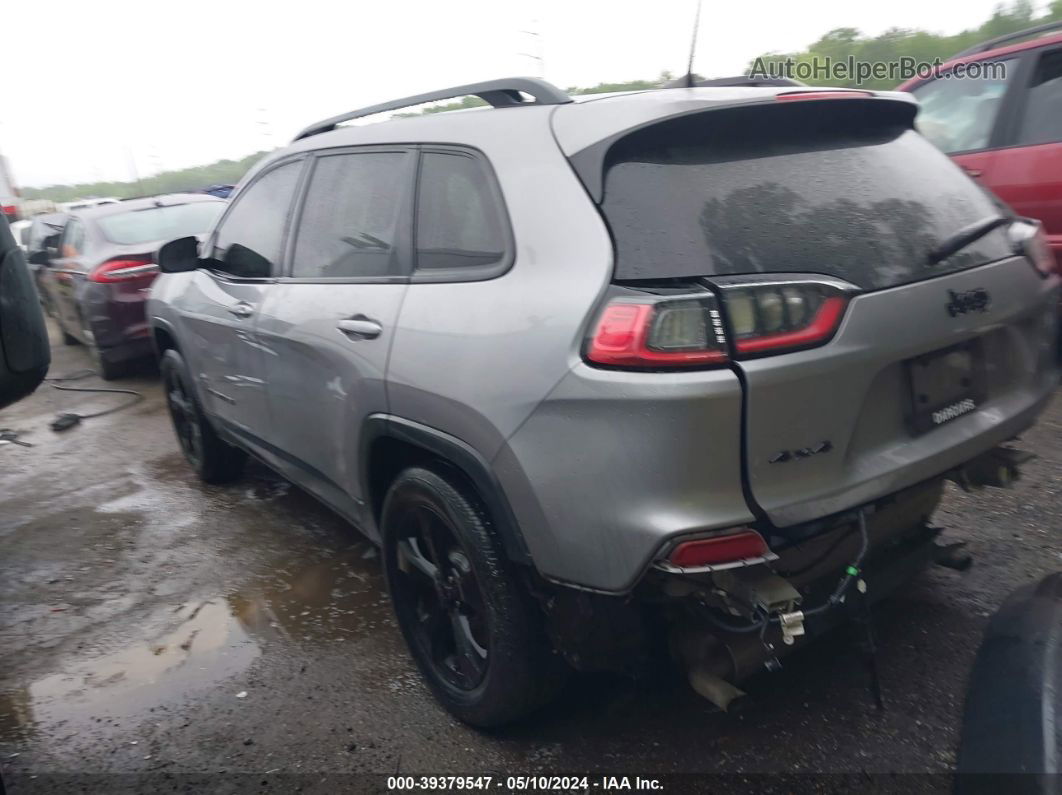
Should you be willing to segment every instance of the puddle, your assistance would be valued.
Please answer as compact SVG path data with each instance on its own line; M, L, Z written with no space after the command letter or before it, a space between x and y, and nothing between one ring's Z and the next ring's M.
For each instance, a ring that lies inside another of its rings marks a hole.
M34 681L27 687L0 695L0 739L13 739L31 733L36 726L62 723L68 728L106 718L129 717L178 700L184 694L210 686L245 669L260 653L259 645L246 633L223 598L192 605L183 606L174 612L169 629L151 639L96 658L76 663L63 671Z
M275 630L289 638L305 640L343 640L370 634L379 627L393 625L392 615L378 561L366 555L375 548L368 542L359 542L312 563L299 566L283 564L254 580L251 585L229 597L230 606L246 630L252 633Z
M378 562L367 554L374 549L369 542L360 542L338 551L313 550L318 559L307 562L291 550L274 566L251 578L239 591L156 611L147 623L155 630L142 632L140 641L110 653L90 659L77 659L61 671L0 694L0 740L18 739L41 729L55 733L74 732L101 721L144 716L148 711L181 703L186 697L222 687L222 681L241 673L275 641L316 644L359 640L394 625ZM108 508L124 507L128 497L116 500ZM234 685L216 697L234 697Z

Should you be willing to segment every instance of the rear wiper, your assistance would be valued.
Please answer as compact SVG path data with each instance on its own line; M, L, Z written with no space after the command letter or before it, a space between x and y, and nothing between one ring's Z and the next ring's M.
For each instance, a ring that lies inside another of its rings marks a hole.
M928 259L928 265L933 266L938 264L974 242L980 239L992 231L1004 225L1011 223L1013 219L1005 216L992 216L975 222L961 229L940 243L929 252Z

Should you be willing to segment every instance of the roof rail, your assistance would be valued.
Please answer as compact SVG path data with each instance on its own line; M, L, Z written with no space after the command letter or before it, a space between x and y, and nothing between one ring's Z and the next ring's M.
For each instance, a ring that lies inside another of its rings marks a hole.
M495 108L519 106L564 104L573 101L566 93L555 86L541 79L525 77L513 77L463 85L398 99L359 109L323 120L309 126L296 135L295 141L335 129L337 125L350 120L440 100L475 95ZM527 94L534 98L534 102L523 101L520 94Z
M1009 42L1016 41L1027 37L1062 29L1062 20L1047 23L1023 30L993 38L966 49L950 57L949 60L989 51Z

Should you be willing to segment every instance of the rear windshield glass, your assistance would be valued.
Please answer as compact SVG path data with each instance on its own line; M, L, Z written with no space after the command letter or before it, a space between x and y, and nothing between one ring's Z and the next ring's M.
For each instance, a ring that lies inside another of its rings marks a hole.
M114 244L136 244L169 240L208 232L226 206L223 201L205 201L185 204L155 207L108 216L98 219L98 223L105 237Z
M926 265L930 249L966 225L1000 213L989 197L892 109L858 100L803 102L708 112L657 125L624 138L613 147L607 159L603 211L616 243L616 279L629 280L796 271L832 275L867 289L889 287L996 260L1010 254L1003 229L991 234L935 267Z

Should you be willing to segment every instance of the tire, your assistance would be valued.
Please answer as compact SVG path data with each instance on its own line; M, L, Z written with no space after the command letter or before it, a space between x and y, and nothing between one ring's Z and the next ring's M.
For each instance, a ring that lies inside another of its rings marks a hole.
M497 727L523 718L550 701L562 684L567 670L562 660L554 653L543 628L541 612L502 552L486 512L470 488L430 470L418 467L404 470L390 486L382 512L383 554L385 573L396 616L413 658L434 695L450 713L465 723L482 728Z
M211 484L227 483L240 477L246 461L246 453L222 440L217 434L204 414L192 388L186 364L177 350L169 349L161 357L160 372L174 429L183 454L202 481Z
M95 366L96 371L103 380L107 381L111 381L121 377L126 373L126 368L125 363L115 363L107 361L96 346L92 345L90 350Z
M57 325L58 325L62 338L63 344L69 346L79 345L81 341L67 332L61 318L56 314Z

